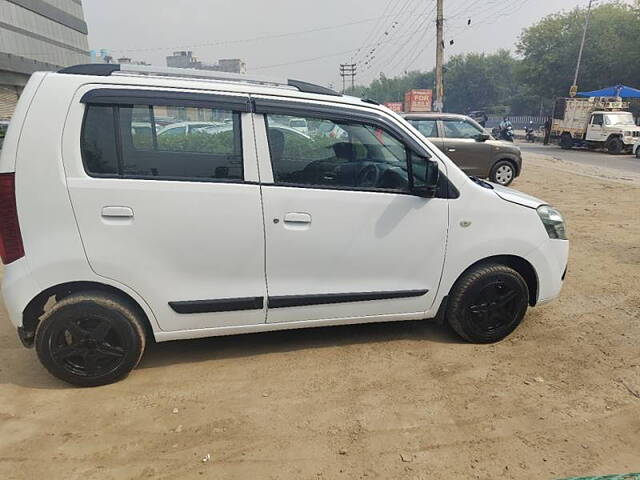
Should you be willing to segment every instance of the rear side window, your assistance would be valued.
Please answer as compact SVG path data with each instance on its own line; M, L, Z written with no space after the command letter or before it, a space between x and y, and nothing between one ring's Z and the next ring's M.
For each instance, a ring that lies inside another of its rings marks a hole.
M99 105L89 105L86 110L83 130L81 140L81 146L82 156L87 172L96 175L116 175L118 172L118 165L116 145L116 133L114 119L114 112L112 107Z
M423 120L413 120L408 120L413 126L417 128L420 133L426 137L438 137L437 127L435 119Z
M193 180L236 181L243 179L242 153L240 127L240 113L212 108L146 105L94 105L88 104L83 131L83 158L87 172L93 174L111 173L121 177L172 180ZM101 158L107 147L113 160L108 173L95 167L106 159ZM102 149L92 151L84 146L94 144L98 139L104 144ZM95 108L105 113L100 117L92 113ZM110 116L111 122L105 119Z

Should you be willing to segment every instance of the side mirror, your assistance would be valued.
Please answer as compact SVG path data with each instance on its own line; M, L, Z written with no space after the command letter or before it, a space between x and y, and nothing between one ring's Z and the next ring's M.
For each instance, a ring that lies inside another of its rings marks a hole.
M411 157L411 169L413 176L411 183L411 190L414 195L426 198L432 198L436 196L439 182L439 167L437 162L428 158L413 154Z
M491 137L489 134L485 133L479 133L475 138L476 141L479 142L484 142L490 139Z

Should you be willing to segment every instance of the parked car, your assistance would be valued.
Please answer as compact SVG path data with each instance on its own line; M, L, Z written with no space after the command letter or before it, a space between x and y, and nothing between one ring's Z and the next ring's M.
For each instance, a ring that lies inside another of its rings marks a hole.
M302 118L293 118L289 120L289 127L294 129L306 135L310 134L309 133L309 130L307 120Z
M497 342L516 330L529 307L545 303L559 295L565 276L569 246L562 214L539 199L467 176L443 153L398 116L371 101L342 96L323 87L291 80L281 87L246 78L237 83L199 78L156 75L136 75L136 66L92 64L33 74L20 98L0 158L0 252L5 268L1 287L9 317L25 347L34 347L42 364L57 378L81 386L101 385L122 379L140 362L147 340L163 341L287 329L387 321L435 319L448 322L463 339L479 343ZM151 122L155 112L169 107L189 110L189 116L203 116L208 110L227 111L234 127L192 151L158 148L157 139L140 143L132 122ZM332 122L347 133L340 139L268 128L275 116Z
M510 185L515 178L520 175L522 168L521 150L513 144L496 140L483 129L479 124L469 117L463 115L443 113L424 113L422 114L409 114L403 115L417 130L439 148L468 175L485 178L504 186Z
M224 127L225 123L188 121L178 122L169 124L161 128L157 132L158 136L185 136L197 131L204 131Z
M484 128L486 127L486 122L488 121L488 117L485 111L481 110L475 110L477 111L472 111L468 112L468 116L478 123L478 124Z

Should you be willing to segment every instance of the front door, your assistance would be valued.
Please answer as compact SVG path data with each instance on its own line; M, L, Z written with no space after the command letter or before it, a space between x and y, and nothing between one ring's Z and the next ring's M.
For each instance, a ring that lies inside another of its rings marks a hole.
M601 114L593 114L590 120L590 125L589 123L586 136L586 140L591 141L600 142L606 140L604 129L604 115L600 113Z
M329 319L375 320L389 318L418 318L432 306L443 266L448 224L448 201L443 198L424 199L408 193L407 159L408 151L403 142L376 124L351 120L339 120L326 113L323 118L309 117L297 110L288 115L282 113L259 116L255 127L268 139L259 150L261 170L273 175L273 183L262 187L266 234L268 301L268 322L290 322ZM310 133L303 134L286 127L291 118L306 118ZM326 122L332 122L335 135L325 136Z
M171 331L265 323L264 232L258 178L250 178L256 170L251 117L246 97L227 98L214 95L113 89L86 95L74 114L81 118L86 108L79 152L81 159L71 150L64 158L70 172L79 164L77 172L68 174L68 187L88 260L95 273L133 289L150 305L162 330ZM173 135L172 127L196 126L179 135Z
M465 119L460 119L446 118L442 120L443 130L443 151L450 158L468 175L487 177L489 174L489 169L493 157L490 144L477 140L478 136L484 134L484 131Z

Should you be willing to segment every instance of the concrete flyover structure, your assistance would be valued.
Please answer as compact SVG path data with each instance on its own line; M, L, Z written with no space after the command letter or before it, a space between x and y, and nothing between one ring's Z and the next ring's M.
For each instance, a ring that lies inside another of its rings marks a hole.
M11 116L18 98L31 73L43 70L56 70L64 66L89 62L87 27L84 18L81 0L0 0L0 119L5 119Z

